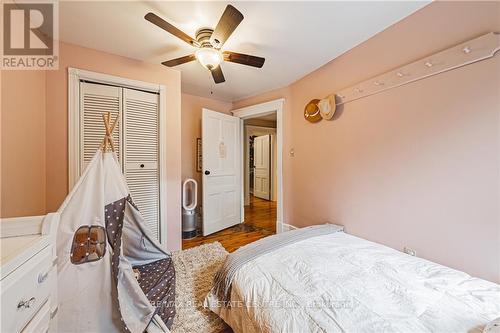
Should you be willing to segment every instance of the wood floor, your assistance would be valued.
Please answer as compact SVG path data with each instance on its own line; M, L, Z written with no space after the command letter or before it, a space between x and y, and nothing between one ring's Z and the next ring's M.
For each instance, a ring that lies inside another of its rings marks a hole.
M259 239L276 233L276 214L277 210L275 202L265 200L251 196L250 202L249 206L245 206L245 222L204 237L200 236L189 240L183 240L182 245L183 249L194 247L203 244L219 241L225 247L228 252L232 252L242 246L255 241Z

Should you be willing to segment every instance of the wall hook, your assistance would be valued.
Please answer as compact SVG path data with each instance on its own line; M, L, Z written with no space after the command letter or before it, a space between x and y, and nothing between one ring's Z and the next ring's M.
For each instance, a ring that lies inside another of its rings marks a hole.
M336 105L342 105L358 99L373 95L391 89L452 70L493 57L500 49L500 33L490 32L474 39L468 40L442 51L428 55L418 60L377 76L351 86L345 88L336 93L339 99ZM360 87L365 87L366 92ZM464 58L464 54L469 55Z

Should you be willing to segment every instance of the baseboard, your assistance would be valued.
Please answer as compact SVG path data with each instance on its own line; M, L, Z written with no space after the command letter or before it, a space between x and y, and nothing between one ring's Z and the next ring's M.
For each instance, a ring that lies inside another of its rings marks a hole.
M292 225L283 223L282 226L282 232L293 230L298 228Z

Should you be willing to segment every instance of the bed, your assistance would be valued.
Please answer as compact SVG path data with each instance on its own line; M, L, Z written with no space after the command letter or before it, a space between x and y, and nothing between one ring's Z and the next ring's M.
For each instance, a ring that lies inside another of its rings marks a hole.
M207 295L205 305L217 314L237 332L482 332L485 326L500 315L500 285L470 276L464 273L342 232L336 232L303 240L280 248L258 257L243 265L236 273L232 282L229 305L221 305L220 299L212 292Z

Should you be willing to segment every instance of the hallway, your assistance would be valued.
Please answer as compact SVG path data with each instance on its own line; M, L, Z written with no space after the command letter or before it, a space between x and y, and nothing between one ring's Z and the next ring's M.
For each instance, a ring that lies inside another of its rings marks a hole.
M245 222L204 237L200 236L189 240L182 240L182 248L186 249L200 245L218 241L225 247L228 252L232 252L240 247L259 239L276 233L276 220L277 206L276 202L264 200L251 195L250 204L245 207Z

